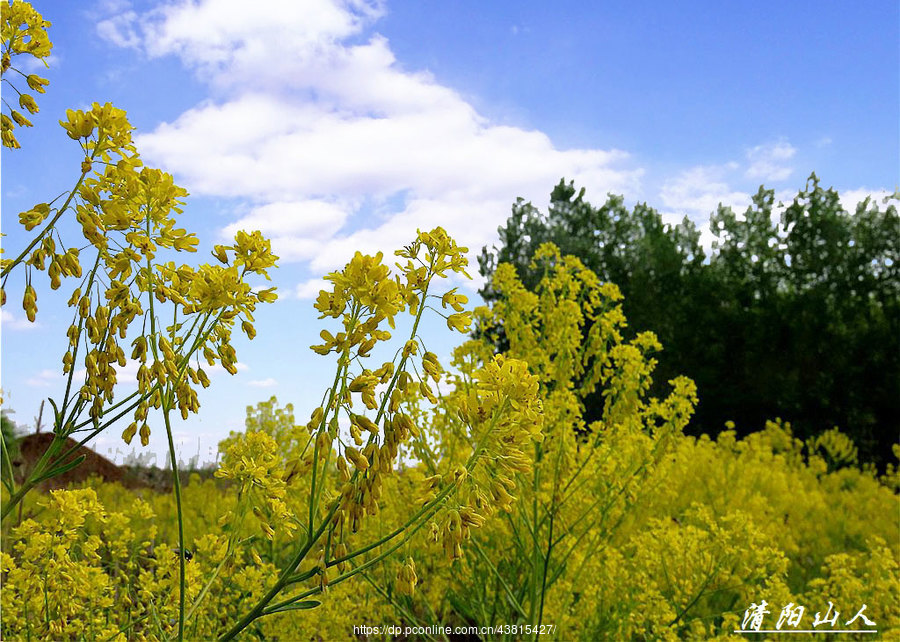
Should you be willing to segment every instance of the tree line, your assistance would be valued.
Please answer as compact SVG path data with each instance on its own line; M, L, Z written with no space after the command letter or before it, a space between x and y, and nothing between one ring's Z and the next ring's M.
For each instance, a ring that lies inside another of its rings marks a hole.
M711 215L710 230L714 239L708 252L701 244L699 228L686 217L679 225L666 225L658 211L642 202L629 209L621 196L610 195L599 208L586 201L585 191L564 180L554 187L546 214L520 197L499 232L500 246L484 248L479 260L481 274L488 279L480 294L489 302L499 297L488 285L499 262L512 262L524 284L533 291L541 276L530 260L541 243L554 242L564 254L575 255L602 278L618 285L624 296L623 308L632 335L645 330L656 332L663 346L655 378L660 394L667 381L682 373L696 381L701 399L688 433L716 435L733 421L739 436L762 428L766 420L778 417L791 423L794 435L804 440L836 426L855 440L861 459L883 468L900 433L900 221L896 207L900 193L884 200L866 199L852 213L843 208L837 190L823 188L814 173L790 203L775 204L774 191L761 187L742 216L723 204ZM588 401L587 416L599 414L600 404Z

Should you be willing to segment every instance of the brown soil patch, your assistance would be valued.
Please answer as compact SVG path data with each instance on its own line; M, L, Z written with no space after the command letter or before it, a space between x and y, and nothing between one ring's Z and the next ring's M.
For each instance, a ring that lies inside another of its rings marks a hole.
M172 474L170 469L163 469L153 466L119 466L87 447L81 446L63 462L57 462L56 467L83 455L85 459L81 464L63 474L42 482L37 488L44 491L64 488L72 484L79 484L93 477L99 478L106 482L116 482L129 489L147 488L159 492L170 492L172 488ZM53 441L53 433L34 433L23 437L18 442L18 453L13 459L14 476L17 483L21 484ZM215 470L212 466L197 470L178 470L182 485L187 485L192 473L198 473L202 479L210 478ZM78 442L68 437L60 453L64 452L76 446Z
M63 488L71 484L83 482L93 476L98 477L107 482L117 482L128 488L146 487L147 485L136 478L133 474L87 447L81 446L63 462L56 464L60 465L84 454L85 458L81 464L63 474L42 482L38 487L44 490ZM53 439L53 433L37 433L22 437L18 443L18 454L13 461L14 474L18 483L23 481L46 451ZM78 445L76 441L68 437L59 453L65 452Z

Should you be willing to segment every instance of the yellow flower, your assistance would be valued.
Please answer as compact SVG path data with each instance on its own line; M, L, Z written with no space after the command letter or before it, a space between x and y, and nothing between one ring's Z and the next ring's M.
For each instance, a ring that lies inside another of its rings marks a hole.
M44 87L48 85L49 81L46 79L38 76L34 74L31 74L26 77L26 81L29 87L33 90L41 94L45 93Z

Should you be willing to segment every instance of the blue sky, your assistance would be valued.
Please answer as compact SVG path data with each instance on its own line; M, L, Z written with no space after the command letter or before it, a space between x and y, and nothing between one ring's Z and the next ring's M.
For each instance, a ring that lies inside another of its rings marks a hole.
M894 1L855 3L418 2L219 0L152 2L57 0L35 4L50 22L54 51L34 129L18 134L23 150L2 152L2 224L8 253L25 242L16 214L72 185L80 159L78 148L55 123L67 109L108 101L128 111L145 164L169 171L192 193L183 220L207 249L240 228L263 229L283 260L273 279L283 298L258 316L258 338L238 342L239 374L215 374L212 388L201 395L201 413L176 429L181 457L211 458L218 440L242 425L245 406L275 395L295 405L301 421L318 402L330 363L307 350L322 327L311 307L323 274L341 267L354 250L390 252L412 239L416 229L442 225L474 254L492 242L518 195L543 206L559 178L574 179L598 205L608 192L623 194L628 204L646 200L672 222L688 216L702 226L720 201L741 209L761 183L788 199L813 171L844 194L847 207L866 194L895 190L900 179L900 10ZM2 388L17 421L29 424L42 398L61 394L59 363L69 316L62 297L39 291L39 322L31 327L12 296L2 316ZM424 329L439 355L447 356L456 340L438 318ZM97 440L100 453L127 451L116 430ZM153 422L150 452L165 452L162 428ZM8 291L22 292L14 277Z

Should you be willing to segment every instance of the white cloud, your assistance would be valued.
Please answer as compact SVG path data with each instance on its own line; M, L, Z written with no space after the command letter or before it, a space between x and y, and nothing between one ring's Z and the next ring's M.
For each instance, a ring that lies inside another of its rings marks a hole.
M43 58L38 58L28 55L21 55L12 59L12 65L20 71L29 74L33 73L43 77L47 73L48 68L57 69L61 67L63 60L62 56L57 51ZM19 88L28 89L24 86Z
M322 201L303 201L299 202L276 202L255 208L246 216L225 228L224 232L231 237L239 229L250 230L259 230L268 235L277 237L286 234L300 234L312 238L320 238L330 236L342 226L347 214L345 210L338 205Z
M872 198L868 206L877 205L882 211L885 207L883 200L892 194L884 189L871 189L862 187L857 189L839 191L840 201L845 210L855 214L858 204L868 198Z
M675 211L679 220L685 213L696 222L705 222L713 212L717 210L719 204L730 206L736 211L740 211L750 204L750 194L735 190L729 186L728 175L737 169L735 162L720 166L696 166L683 171L675 177L664 182L659 195L664 208Z
M63 377L61 371L50 369L43 369L39 373L25 380L26 385L33 387L50 387L62 381Z
M261 388L267 388L277 386L278 382L273 378L267 378L262 380L253 380L248 382L249 386Z
M37 322L30 322L25 318L19 317L6 309L2 309L0 312L0 323L5 330L24 330L33 329L40 326Z
M416 230L441 225L473 252L494 239L497 226L505 222L512 199L518 195L542 205L561 176L574 180L593 194L637 192L642 173L622 150L558 149L544 133L493 123L483 117L455 91L438 83L428 72L403 69L383 36L366 33L384 9L379 2L316 0L302 3L259 0L249 12L245 3L234 0L203 0L190 3L168 4L143 15L106 23L100 35L116 45L129 46L131 32L140 33L142 50L150 56L175 54L207 84L214 96L137 139L143 157L172 171L192 193L248 199L254 206L248 215L224 229L259 228L273 238L273 250L283 261L308 261L316 274L342 266L354 251L391 251L409 242ZM307 296L304 283L297 295Z
M746 152L746 157L749 164L745 174L747 178L761 180L765 182L772 182L786 180L793 172L793 168L786 163L796 155L796 148L784 141L755 146Z
M97 29L98 35L119 47L136 49L140 47L141 43L141 38L135 24L138 16L135 12L130 10L101 21L97 25ZM115 6L113 10L118 10Z
M202 73L215 75L217 82L241 83L241 78L227 78L229 70L255 76L267 68L270 76L277 76L279 69L297 57L307 58L330 52L329 45L360 32L361 28L382 13L380 3L361 0L307 0L303 2L292 0L258 0L250 10L243 0L202 0L198 2L184 2L165 5L149 13L142 25L145 46L151 55L177 54L188 64L197 68Z
M321 289L328 289L329 283L321 279L311 279L296 286L295 295L298 299L316 299Z
M324 201L308 200L306 201L279 201L256 207L247 215L229 225L223 230L223 234L231 237L239 230L258 230L271 239L273 252L279 256L281 262L308 260L315 256L321 248L321 242L332 236L344 225L348 212L353 206L349 204L341 205Z

